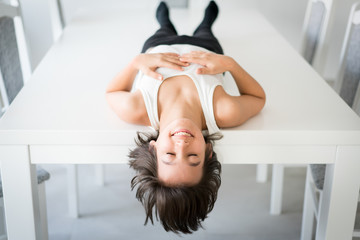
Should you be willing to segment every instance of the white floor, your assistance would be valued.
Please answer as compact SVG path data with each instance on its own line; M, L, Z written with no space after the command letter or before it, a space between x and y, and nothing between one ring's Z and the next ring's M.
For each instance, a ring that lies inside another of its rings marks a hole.
M66 187L66 169L64 165L43 165L51 174L51 178L46 184L49 230L50 240L89 240L138 239L234 239L257 240L298 240L300 237L302 206L305 176L305 168L287 168L285 176L283 214L279 216L273 216L269 215L270 182L258 184L255 180L256 165L223 165L222 186L214 209L204 223L204 230L200 230L193 234L179 236L164 231L159 223L151 224L144 226L145 214L142 206L135 198L134 193L130 189L130 183L133 173L126 165L106 165L106 185L102 187L96 186L94 176L94 166L84 165L79 166L80 188L80 212L81 216L78 220L68 217Z

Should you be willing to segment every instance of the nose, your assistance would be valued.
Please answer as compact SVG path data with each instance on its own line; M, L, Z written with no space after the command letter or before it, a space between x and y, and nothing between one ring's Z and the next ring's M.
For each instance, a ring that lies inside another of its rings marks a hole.
M186 139L180 139L175 142L175 143L177 147L182 148L183 148L189 145L189 141Z

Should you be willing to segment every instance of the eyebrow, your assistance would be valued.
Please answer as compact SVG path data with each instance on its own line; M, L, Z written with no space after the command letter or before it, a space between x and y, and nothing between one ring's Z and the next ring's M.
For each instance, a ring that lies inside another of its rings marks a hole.
M195 167L199 166L201 162L200 161L195 163L190 163L189 166L194 167ZM165 164L168 165L175 165L175 163L173 162L168 162L162 159L161 161Z

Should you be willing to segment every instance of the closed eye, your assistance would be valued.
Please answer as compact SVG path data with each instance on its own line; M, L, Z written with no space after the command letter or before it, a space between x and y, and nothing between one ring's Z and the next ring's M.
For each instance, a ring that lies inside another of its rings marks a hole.
M198 163L190 163L189 165L193 167L199 166L200 164L200 162L196 162Z
M189 165L193 167L199 166L200 165L200 161L195 163L190 163ZM199 156L196 154L188 154L188 157L197 157ZM193 158L191 159L194 160Z
M173 153L167 152L169 153L165 153L169 155L174 155L175 157L175 154Z

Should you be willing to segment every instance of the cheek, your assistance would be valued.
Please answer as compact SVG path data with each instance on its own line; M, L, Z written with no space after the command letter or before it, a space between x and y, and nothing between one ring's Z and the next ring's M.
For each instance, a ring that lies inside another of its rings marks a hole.
M197 149L201 149L201 152L205 158L206 147L207 147L205 142L200 142L200 141L196 143L196 147Z
M159 180L163 181L168 178L169 171L166 171L165 167L164 169L164 164L162 164L158 159L157 166L157 173Z
M171 147L171 143L170 139L166 136L163 136L159 137L155 143L156 148L159 149L170 147Z
M191 167L187 166L177 166L179 167L172 166L168 166L164 164L160 163L159 165L158 163L158 176L159 180L166 184L164 185L171 186L175 186L182 185L191 186L195 185L201 181L203 174L203 170L200 166L196 168Z

